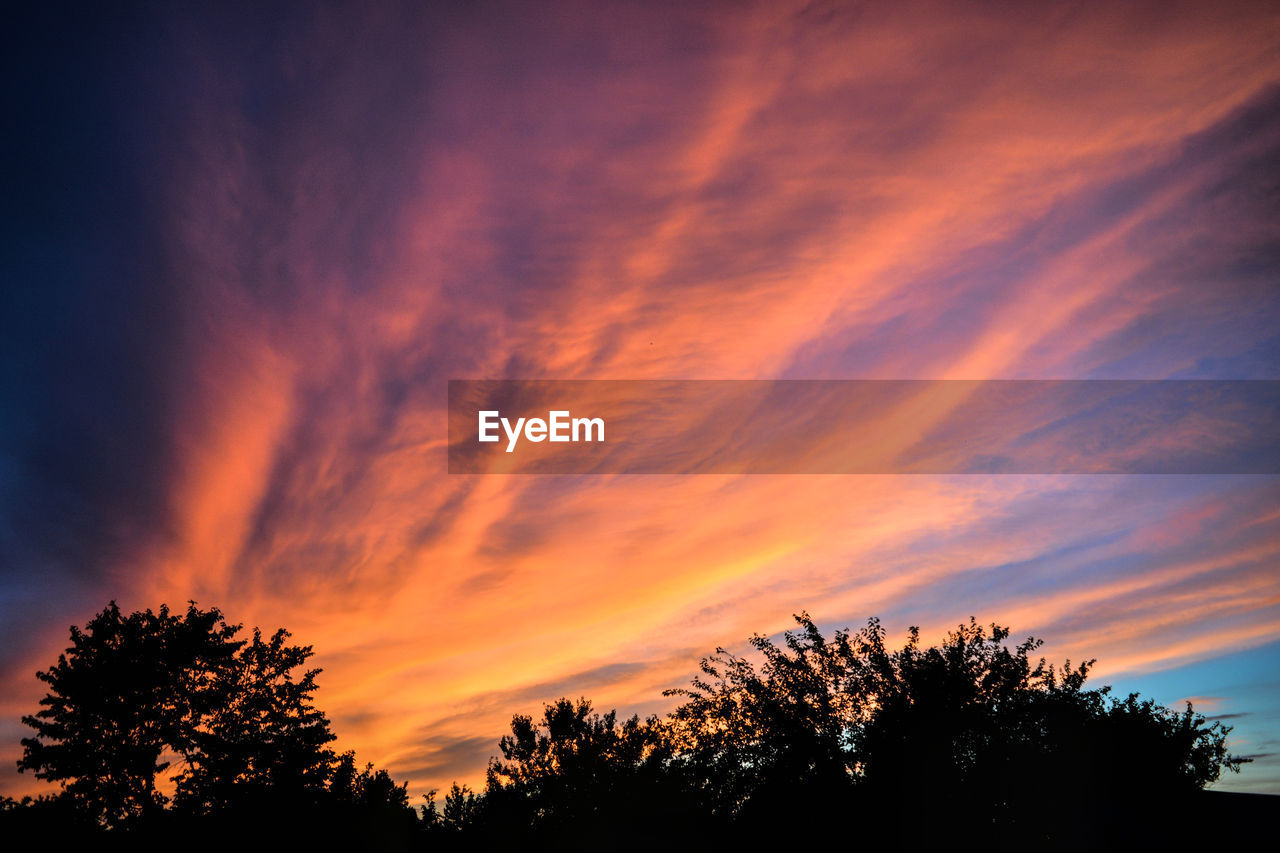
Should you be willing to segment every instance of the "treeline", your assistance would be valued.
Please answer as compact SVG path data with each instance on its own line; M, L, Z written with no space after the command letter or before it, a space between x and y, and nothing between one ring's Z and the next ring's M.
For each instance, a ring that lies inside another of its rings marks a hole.
M964 623L938 646L923 647L914 628L902 647L890 649L879 622L825 636L804 613L779 643L757 635L746 658L718 649L687 687L667 692L678 703L666 717L626 718L594 711L589 700L561 698L535 718L516 714L478 792L458 785L414 809L402 782L333 748L329 720L313 703L318 670L305 668L312 648L290 645L288 632L246 637L216 609L122 613L114 603L71 636L72 644L40 678L50 687L39 711L22 719L35 733L24 741L19 768L60 786L54 795L0 804L0 829L138 849L160 846L266 848L352 844L363 850L519 847L716 849L776 839L813 842L833 832L853 843L886 842L897 847L939 842L1004 843L1037 849L1188 840L1188 833L1225 831L1204 821L1203 787L1247 761L1228 752L1228 728L1197 713L1084 687L1092 661L1059 668L1032 657L1040 641L1011 645L1007 628Z

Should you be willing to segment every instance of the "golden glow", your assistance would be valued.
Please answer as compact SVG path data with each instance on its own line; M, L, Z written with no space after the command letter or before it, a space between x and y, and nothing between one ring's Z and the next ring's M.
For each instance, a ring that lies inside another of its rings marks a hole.
M555 68L557 40L512 58L514 77L476 48L486 34L461 27L420 60L441 132L396 182L404 197L354 199L325 179L325 164L347 162L324 128L292 142L281 202L261 187L247 121L229 104L211 103L188 130L195 167L175 181L173 235L205 323L176 431L182 453L171 485L175 525L160 549L120 557L114 594L128 609L196 599L250 625L287 627L318 652L321 706L333 717L340 745L410 781L414 794L464 781L475 785L509 718L562 694L591 696L599 707L656 711L714 647L785 629L801 608L829 627L883 615L895 641L910 622L934 638L971 614L1049 637L1051 657L1099 657L1098 674L1158 668L1280 638L1280 521L1275 484L1087 477L449 477L443 468L447 378L1060 378L1092 375L1109 364L1106 344L1136 320L1186 294L1150 274L1153 221L1170 242L1234 223L1168 219L1214 182L1231 150L1187 170L1151 175L1279 77L1277 9L1158 6L1085 15L885 4L819 28L786 4L766 4L750 14L713 16L704 56L669 70L624 61L596 78ZM383 204L397 211L365 279L343 253L355 212ZM28 713L40 692L29 671L47 664L65 639L65 625L50 625L41 652L6 685L5 715ZM269 220L275 240L258 266L242 264L244 242ZM906 443L943 411L889 411Z

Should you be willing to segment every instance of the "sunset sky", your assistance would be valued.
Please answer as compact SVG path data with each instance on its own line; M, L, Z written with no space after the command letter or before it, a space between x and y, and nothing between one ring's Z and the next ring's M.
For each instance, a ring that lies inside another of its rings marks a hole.
M195 600L249 626L289 628L323 669L317 696L344 748L388 769L417 795L455 780L477 784L511 716L567 693L627 713L659 713L712 649L783 631L802 608L829 630L881 617L895 642L914 624L930 642L970 616L1044 638L1051 660L1097 658L1095 679L1232 723L1232 749L1257 759L1220 788L1280 793L1280 476L1091 475L449 475L446 467L448 379L1280 379L1280 4L1164 3L456 3L139 5L86 11L45 3L7 26L4 282L0 287L0 794L49 789L13 767L43 686L33 677L110 598L129 610ZM890 435L926 429L928 413L897 409L876 414Z

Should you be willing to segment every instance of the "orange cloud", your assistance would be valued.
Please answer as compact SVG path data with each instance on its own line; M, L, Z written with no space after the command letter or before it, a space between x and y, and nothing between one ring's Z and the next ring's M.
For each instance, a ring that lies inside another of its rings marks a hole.
M1054 654L1099 657L1099 674L1152 670L1280 638L1276 493L1270 481L1062 477L458 477L445 473L447 378L1164 378L1196 367L1199 320L1227 352L1239 316L1204 311L1208 295L1174 275L1190 236L1230 249L1235 218L1214 226L1199 208L1227 179L1250 173L1262 134L1273 147L1280 19L1269 7L1129 4L1083 13L908 4L853 12L772 5L753 11L623 12L627 25L528 18L372 26L363 62L346 58L343 22L323 18L292 41L277 82L296 102L274 124L244 107L258 81L202 76L165 195L175 283L189 297L188 368L175 392L172 524L161 545L117 556L102 594L138 607L196 599L250 625L285 626L318 651L322 705L335 719L340 742L424 790L478 779L508 717L562 693L589 693L600 706L652 711L714 646L786 629L800 608L831 626L877 614L935 637L970 614L1049 635ZM964 399L879 413L893 441L909 447ZM1190 316L1170 343L1149 332L1180 307ZM58 626L24 669L49 661L63 640ZM26 712L37 692L26 680L6 714ZM1247 315L1257 286L1241 279L1234 292ZM397 48L404 64L382 74L381 47ZM1251 326L1240 346L1266 339Z

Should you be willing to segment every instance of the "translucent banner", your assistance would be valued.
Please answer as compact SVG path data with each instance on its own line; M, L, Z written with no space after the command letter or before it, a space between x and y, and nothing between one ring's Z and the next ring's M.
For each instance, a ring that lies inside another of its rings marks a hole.
M448 471L460 474L1280 474L1280 381L1154 380L453 380L449 382Z

